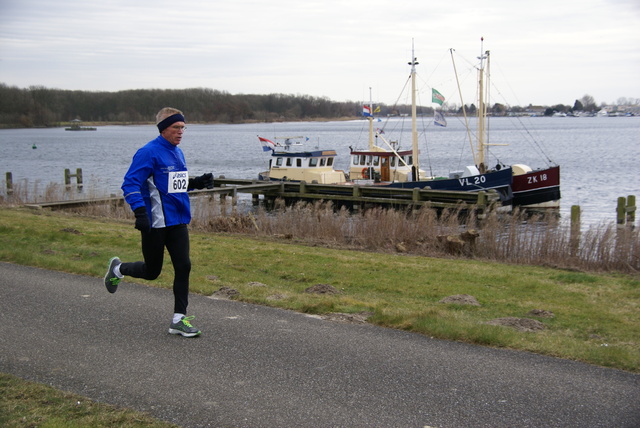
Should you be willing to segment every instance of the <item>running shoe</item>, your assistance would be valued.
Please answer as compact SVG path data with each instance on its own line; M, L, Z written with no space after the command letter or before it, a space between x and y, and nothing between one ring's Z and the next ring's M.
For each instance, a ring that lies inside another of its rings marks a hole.
M194 337L200 335L201 331L191 325L190 321L194 319L194 316L185 317L183 316L179 322L170 324L169 333L173 334L177 334L181 335L185 337Z
M109 293L115 293L117 289L118 285L121 280L114 272L115 267L121 264L121 260L117 257L114 257L110 259L107 272L104 278L104 283Z

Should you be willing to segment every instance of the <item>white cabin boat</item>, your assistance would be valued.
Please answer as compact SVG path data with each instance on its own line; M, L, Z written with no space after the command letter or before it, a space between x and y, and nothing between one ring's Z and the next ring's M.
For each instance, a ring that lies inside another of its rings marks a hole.
M346 182L346 177L344 171L334 169L334 164L337 154L335 150L295 150L291 148L304 145L294 140L303 137L282 137L284 144L279 144L265 138L258 136L265 152L271 150L271 157L269 161L269 170L259 173L259 180L282 181L304 181L309 183L328 184L342 184Z

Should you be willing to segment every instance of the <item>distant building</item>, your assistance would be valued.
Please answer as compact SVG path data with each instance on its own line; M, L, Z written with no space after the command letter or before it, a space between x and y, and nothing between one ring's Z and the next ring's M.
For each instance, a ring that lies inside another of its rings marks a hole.
M531 116L543 116L547 108L542 106L530 106L525 109L526 113Z

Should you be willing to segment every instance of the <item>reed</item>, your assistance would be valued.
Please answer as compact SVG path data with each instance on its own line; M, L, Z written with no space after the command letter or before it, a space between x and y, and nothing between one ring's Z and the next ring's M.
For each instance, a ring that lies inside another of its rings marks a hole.
M360 213L351 213L344 209L337 209L330 203L299 203L292 206L279 205L272 211L258 209L256 213L227 213L215 206L218 202L212 199L201 199L195 203L193 227L202 232L219 232L245 234L264 237L282 237L310 244L379 252L395 252L434 257L456 257L599 272L637 273L640 269L640 229L631 226L619 227L613 222L590 227L582 232L578 249L575 253L571 251L571 225L563 223L555 214L532 214L516 209L509 213L492 212L482 221L460 209L441 212L425 207L415 210L405 210L374 208ZM461 244L462 248L451 248L444 237L456 238L465 233L474 232L479 234L473 242Z
M210 195L197 195L192 202L192 229L207 233L247 234L251 236L288 239L307 244L369 251L403 253L432 257L463 258L601 272L637 273L640 269L640 229L631 225L621 226L611 222L589 227L580 233L577 248L572 240L571 225L559 220L555 214L531 214L515 208L511 213L492 211L482 221L462 208L440 211L427 207L416 209L393 209L373 208L357 213L333 206L330 202L300 203L289 206L278 200L273 210L258 209L250 212L242 212ZM37 180L30 187L27 182L14 184L13 192L0 195L0 204L7 206L18 206L29 203L106 197L88 186L80 192L57 184L50 184L43 188ZM104 204L75 208L72 213L123 220L131 219L132 215L128 206ZM473 240L452 245L465 232L478 234Z

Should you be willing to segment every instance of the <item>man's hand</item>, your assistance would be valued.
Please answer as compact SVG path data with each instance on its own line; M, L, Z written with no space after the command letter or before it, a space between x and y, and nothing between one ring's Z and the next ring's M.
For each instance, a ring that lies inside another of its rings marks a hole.
M214 187L214 183L213 174L211 173L206 173L201 176L197 177L193 179L192 184L194 189L205 189L203 188L211 189Z
M135 228L139 230L144 233L148 233L151 229L150 225L150 221L145 207L140 207L134 210L135 218Z

